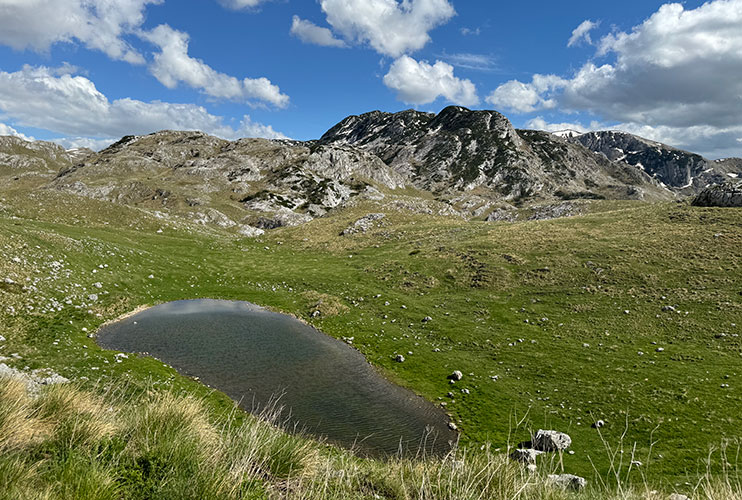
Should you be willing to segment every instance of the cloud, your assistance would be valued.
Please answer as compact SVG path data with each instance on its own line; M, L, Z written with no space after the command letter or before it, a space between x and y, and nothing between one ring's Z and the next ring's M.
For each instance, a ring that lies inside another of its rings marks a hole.
M397 91L397 98L405 103L418 105L431 103L439 97L443 97L453 103L465 106L472 106L479 103L475 85L469 80L460 79L454 76L453 66L438 60L433 66L424 61L419 62L408 56L402 56L394 62L383 80L386 86Z
M572 123L569 122L555 123L548 122L543 118L539 116L530 120L525 124L525 128L535 130L540 130L549 132L553 132L567 130L573 130L582 133L592 130L596 130L602 128L598 125L594 128L586 127L579 123L574 122Z
M740 156L738 140L742 123L742 0L713 0L689 11L677 3L664 5L645 21L627 32L616 32L600 39L596 56L610 59L606 63L586 62L570 79L551 75L535 75L530 83L508 82L495 89L493 101L518 112L525 113L546 109L588 113L603 121L620 124L667 141L676 146L704 151L715 157L735 151ZM554 84L545 87L537 85L536 80L550 79ZM694 130L703 141L695 140L688 130Z
M400 3L396 0L321 0L321 7L334 31L350 43L367 43L380 54L395 57L421 49L430 41L429 31L446 22L455 15L455 10L448 0L404 0Z
M301 19L295 15L293 18L290 34L297 37L303 42L322 46L335 47L347 47L346 43L342 40L335 38L331 31L327 28L320 27L309 21Z
M27 141L34 141L34 138L21 133L12 127L0 122L0 136L11 136L20 138Z
M234 10L252 9L263 3L271 0L217 0L219 4L220 4L226 8Z
M121 137L97 139L86 137L64 137L62 138L56 138L48 140L57 144L58 144L67 150L74 149L88 148L94 151L100 151L105 148L118 141Z
M528 113L544 109L551 109L557 106L557 101L549 96L555 91L564 87L564 80L553 75L540 75L536 74L530 83L523 83L516 80L512 80L500 86L486 98L487 102L498 108L519 113Z
M197 89L211 97L248 102L255 100L266 102L281 108L288 106L289 97L281 92L278 86L274 85L266 78L240 80L234 77L218 72L199 59L188 56L189 40L188 34L175 30L167 25L161 25L151 31L143 33L142 37L160 48L160 52L156 53L149 70L162 84L171 89L182 83Z
M478 36L482 33L480 28L475 28L473 29L471 28L464 27L460 29L461 34L465 36Z
M144 21L144 9L149 4L159 4L163 0L107 0L103 1L77 0L3 0L0 4L0 43L19 50L30 49L40 52L47 52L55 43L78 41L90 49L99 50L115 60L121 60L136 64L144 64L144 59L124 38L134 32Z
M488 72L495 71L497 68L495 60L492 56L483 54L463 53L447 54L445 53L438 56L443 60L453 65L453 66L465 69Z
M190 104L169 103L158 101L144 102L128 98L111 101L95 88L94 83L85 77L68 74L57 76L52 68L25 66L22 70L12 73L0 72L0 112L22 126L36 127L74 138L108 139L133 134L138 135L166 129L181 130L198 130L228 139L254 135L270 138L285 137L268 126L255 123L246 116L237 128L224 123L224 118L208 113L203 107Z
M590 34L592 30L599 26L599 23L588 20L584 20L572 33L572 35L569 40L567 46L572 47L578 44L583 41L590 45L594 45Z

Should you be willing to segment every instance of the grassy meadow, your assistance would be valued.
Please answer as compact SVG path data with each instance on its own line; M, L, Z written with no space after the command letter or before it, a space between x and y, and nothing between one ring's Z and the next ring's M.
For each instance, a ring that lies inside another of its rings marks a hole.
M677 490L697 498L742 498L737 458L742 431L742 210L706 209L679 203L594 202L586 216L553 220L506 223L471 222L361 204L295 228L280 228L254 240L138 210L40 189L32 195L21 189L4 191L0 200L0 336L0 361L22 371L49 368L75 382L71 387L54 387L37 400L27 399L11 381L3 380L2 399L16 405L0 414L0 477L9 498L563 498L571 495L545 487L539 477L556 470L585 476L591 485L584 498L663 498ZM154 359L100 350L91 336L101 324L142 306L189 298L242 299L302 318L329 335L351 342L386 377L445 407L461 431L460 451L446 459L373 461L280 432L234 409L232 401ZM505 459L505 453L542 427L571 434L573 454L547 458L535 477ZM340 232L367 213L386 212L369 232L340 237ZM180 419L189 424L147 437L149 418L161 425ZM465 377L454 385L446 378L455 369ZM30 430L14 437L20 421ZM404 364L393 361L397 353L405 354ZM177 440L184 449L166 448Z

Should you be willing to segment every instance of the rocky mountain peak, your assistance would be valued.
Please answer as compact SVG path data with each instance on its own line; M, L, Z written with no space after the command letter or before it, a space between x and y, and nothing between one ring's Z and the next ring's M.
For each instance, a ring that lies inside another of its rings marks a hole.
M632 197L661 191L648 177L628 166L618 166L576 144L570 143L547 134L532 134L527 137L515 130L509 120L499 112L488 110L471 110L458 106L449 106L436 115L408 110L400 113L374 113L346 118L320 138L320 143L351 145L373 153L416 187L436 193L467 192L484 188L491 196L511 200L558 197L557 191L580 197ZM615 189L627 183L638 189Z
M679 149L625 132L613 131L587 132L569 139L574 142L578 143L593 151L601 154L612 161L625 163L639 168L674 191L686 195L697 193L708 185L726 181L725 174L731 164L719 165L706 159L700 155Z

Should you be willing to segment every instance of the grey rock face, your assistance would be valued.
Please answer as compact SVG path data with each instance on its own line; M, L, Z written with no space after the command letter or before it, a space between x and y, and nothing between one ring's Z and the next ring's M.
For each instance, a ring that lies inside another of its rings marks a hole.
M452 105L436 115L409 110L399 113L374 112L346 118L319 139L323 145L351 145L373 153L418 188L439 193L485 189L493 196L509 200L558 197L581 198L662 196L662 189L653 185L650 178L634 168L613 163L579 145L543 132L516 131L504 116L494 111L473 111Z
M695 206L708 207L742 207L742 181L736 182L728 182L718 185L713 186L702 191L694 200L692 204Z
M695 194L710 184L722 182L729 179L728 174L737 175L742 173L742 165L736 163L734 159L712 162L699 155L623 132L611 131L600 131L578 135L568 140L579 143L591 150L604 155L610 160L636 166L677 192L685 194Z
M561 489L578 491L584 489L587 485L587 479L575 475L567 474L553 474L548 476L548 484Z
M546 452L559 451L563 451L570 447L572 441L569 435L557 431L549 430L538 430L538 431L533 439L533 448L537 450Z

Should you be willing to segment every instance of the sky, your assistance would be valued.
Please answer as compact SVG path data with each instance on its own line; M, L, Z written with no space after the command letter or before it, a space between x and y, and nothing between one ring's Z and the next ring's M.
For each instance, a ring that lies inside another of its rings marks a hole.
M506 115L516 127L549 130L622 130L716 158L742 156L742 0L666 2L650 0L599 1L373 0L0 0L0 134L58 142L64 146L100 149L126 135L146 134L164 129L199 130L228 139L251 137L316 139L346 116L377 110L393 112L411 108L435 113L452 104L475 109L494 109Z

